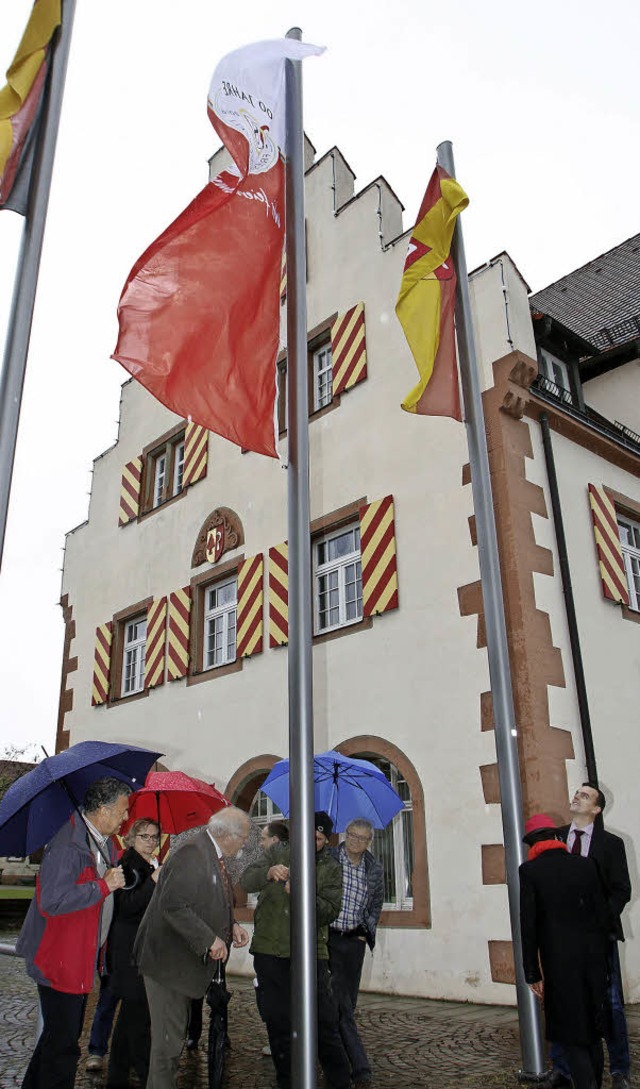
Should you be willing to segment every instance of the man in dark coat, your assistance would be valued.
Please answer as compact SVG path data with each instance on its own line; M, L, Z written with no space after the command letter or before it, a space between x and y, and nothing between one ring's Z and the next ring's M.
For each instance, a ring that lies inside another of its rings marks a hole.
M594 783L584 783L576 791L569 807L572 817L571 824L559 828L559 835L567 844L569 852L590 858L596 863L604 891L609 913L609 999L611 1014L609 1028L605 1036L608 1050L612 1089L629 1089L630 1056L617 941L624 941L621 914L632 894L624 843L621 838L605 830L602 815L606 803L604 795ZM551 1051L554 1069L550 1081L552 1088L569 1085L569 1072L561 1047L554 1042Z
M232 885L223 859L234 857L246 842L250 828L249 816L233 806L212 815L206 828L172 853L162 868L155 893L140 924L134 948L134 956L144 978L151 1019L151 1054L147 1089L174 1089L179 1059L186 1035L191 999L203 997L214 974L217 962L226 962L230 944L239 947L248 943L248 933L234 921Z
M550 817L539 813L526 821L524 841L530 846L529 860L520 866L521 927L524 976L533 991L544 1002L546 1038L563 1043L575 1089L600 1089L603 1069L602 1037L607 1022L607 953L609 917L597 870L593 862L568 853L566 844L557 838L557 832Z

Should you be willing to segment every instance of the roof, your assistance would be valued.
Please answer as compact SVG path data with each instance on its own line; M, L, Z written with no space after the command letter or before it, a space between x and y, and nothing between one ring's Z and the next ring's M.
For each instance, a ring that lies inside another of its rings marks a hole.
M639 233L530 297L531 308L549 315L590 343L600 352L640 336L640 233Z

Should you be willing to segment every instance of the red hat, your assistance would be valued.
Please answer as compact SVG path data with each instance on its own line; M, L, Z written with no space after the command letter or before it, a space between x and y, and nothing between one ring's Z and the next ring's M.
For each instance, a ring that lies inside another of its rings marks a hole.
M525 843L530 843L532 838L534 838L536 833L545 830L556 830L556 825L552 819L547 815L543 813L538 813L530 817L525 824L525 834L523 838Z

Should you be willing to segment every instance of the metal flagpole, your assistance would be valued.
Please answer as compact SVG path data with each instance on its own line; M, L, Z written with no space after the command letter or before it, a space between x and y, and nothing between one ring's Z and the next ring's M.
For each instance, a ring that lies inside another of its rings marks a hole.
M286 60L286 154L287 361L288 403L288 596L289 644L288 648L291 853L291 1037L292 1041L291 1082L298 1089L315 1089L317 1045L316 988L316 877L314 824L311 573L310 547L306 269L304 202L304 148L301 61ZM291 28L286 37L302 40L300 28Z
M466 422L486 633L501 802L507 882L523 1065L522 1078L539 1081L545 1070L541 1037L538 1003L523 977L519 912L519 865L526 858L522 842L524 832L517 738L500 567L483 409L473 328L467 269L461 225L458 217L452 244L452 254L457 274L456 330ZM438 163L455 179L455 168L451 141L444 141L437 148Z
M6 341L3 365L0 375L0 566L2 560L22 395L51 181L76 0L63 0L61 26L52 52L50 72L43 111L40 119L22 241Z

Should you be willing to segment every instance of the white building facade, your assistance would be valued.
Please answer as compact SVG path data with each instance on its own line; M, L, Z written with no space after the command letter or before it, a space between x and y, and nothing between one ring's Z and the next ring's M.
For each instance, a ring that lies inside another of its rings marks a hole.
M394 309L406 248L401 204L383 177L355 195L353 173L337 148L317 160L307 140L306 188L310 402L309 428L314 620L313 652L315 748L368 756L386 770L406 807L373 845L385 862L387 899L374 957L367 956L362 984L370 990L488 1002L514 1001L513 976L494 738L465 429L452 420L409 416L398 407L416 378ZM118 443L96 459L88 520L67 536L62 597L66 624L57 748L88 738L125 741L162 750L164 765L207 779L262 821L272 812L259 787L275 761L288 754L287 663L286 348L281 355L280 462L247 452L171 414L132 380L123 385ZM548 426L552 439L599 776L610 801L609 827L625 835L634 876L633 840L640 834L640 818L633 798L640 654L640 420L638 353L627 338L607 362L588 339L535 299L505 253L471 275L504 586L526 814L542 809L566 820L568 793L586 776L585 742L541 430ZM602 510L621 520L610 590L600 571L610 562L595 538L590 495L602 524ZM623 958L629 998L640 993L640 958L630 942ZM234 953L235 969L250 972L250 956ZM637 909L633 903L626 930L633 932Z

